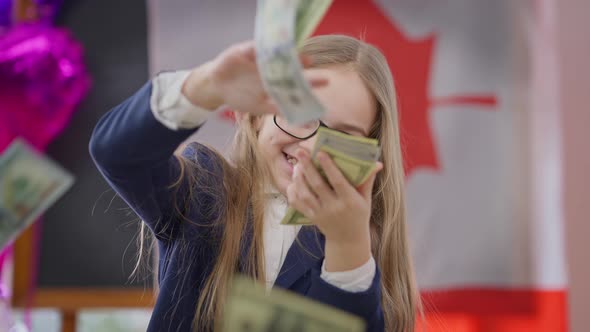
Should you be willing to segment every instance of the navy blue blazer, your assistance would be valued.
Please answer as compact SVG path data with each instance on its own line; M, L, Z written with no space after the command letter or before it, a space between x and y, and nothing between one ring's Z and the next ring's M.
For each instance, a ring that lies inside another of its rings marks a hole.
M182 184L177 196L169 187L179 177L179 164L173 153L195 130L172 131L156 120L150 109L151 83L147 83L135 94L103 116L97 124L90 141L90 153L100 172L112 187L147 225L156 236L159 252L158 280L160 289L147 331L190 331L196 308L197 301L204 282L210 274L219 249L219 228L210 226L217 213L211 209L217 196L212 188L220 188L222 174L219 162L211 151L195 143L191 144L183 151L183 155L206 166L209 174L198 174L207 190L196 188L194 201L189 202L190 210L185 211L193 222L187 222L176 217L173 201L187 197L183 192L188 189ZM297 237L302 246L296 243L290 247L274 287L281 287L322 303L336 307L366 319L368 331L384 331L384 321L381 305L380 274L378 269L371 286L367 291L357 293L347 292L324 281L320 276L323 254L324 238L311 227L303 227ZM242 255L246 252L249 242L242 245Z

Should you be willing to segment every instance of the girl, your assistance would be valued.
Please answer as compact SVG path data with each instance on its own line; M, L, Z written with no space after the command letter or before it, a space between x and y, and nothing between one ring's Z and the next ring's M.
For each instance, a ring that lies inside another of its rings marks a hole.
M233 276L240 272L271 286L284 288L359 316L365 320L369 331L413 331L416 311L419 305L407 244L403 187L403 173L394 87L386 60L375 47L350 37L332 35L310 38L301 50L306 76L327 111L323 119L301 126L290 125L278 114L277 108L265 93L257 70L252 42L232 46L211 61L188 72L162 73L127 100L106 114L97 125L90 141L90 152L100 171L109 183L142 219L156 239L159 251L159 293L147 331L217 330L222 320L223 303ZM323 180L309 159L318 126L324 126L350 134L378 139L382 148L381 160L375 173L357 189L349 184L327 154L318 156L329 181ZM197 143L190 143L179 156L173 153L206 119L210 112L222 105L237 111L237 130L230 159L226 160L219 154ZM306 215L316 225L302 228L278 225L289 204Z

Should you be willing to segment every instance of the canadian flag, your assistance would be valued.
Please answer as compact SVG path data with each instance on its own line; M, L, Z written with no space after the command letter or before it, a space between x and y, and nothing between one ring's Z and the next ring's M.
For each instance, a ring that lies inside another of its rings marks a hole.
M552 85L553 64L545 37L548 15L543 1L526 3L507 0L336 0L314 34L341 33L359 37L378 46L388 58L398 92L406 173L409 233L418 283L423 295L426 320L418 323L427 331L566 331L566 275L561 204L559 125ZM151 69L153 73L166 69L189 68L213 57L231 43L253 38L255 1L205 0L150 0L150 21ZM197 134L196 138L222 150L226 147L233 129L232 118L221 112Z

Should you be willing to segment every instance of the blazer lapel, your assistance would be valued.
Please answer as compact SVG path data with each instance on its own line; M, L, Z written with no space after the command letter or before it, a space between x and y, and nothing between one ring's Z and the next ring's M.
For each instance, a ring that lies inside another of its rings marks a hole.
M314 226L303 226L299 232L296 239L288 251L287 255L275 282L275 286L287 289L314 266L319 266L324 256L323 248L325 240L322 234Z

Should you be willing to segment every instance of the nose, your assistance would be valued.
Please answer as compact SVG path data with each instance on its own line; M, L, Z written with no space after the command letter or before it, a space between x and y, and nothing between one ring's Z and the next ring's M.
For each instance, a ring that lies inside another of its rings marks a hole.
M305 140L301 140L298 144L299 147L304 149L308 151L310 153L312 152L316 139L317 135L315 135Z

